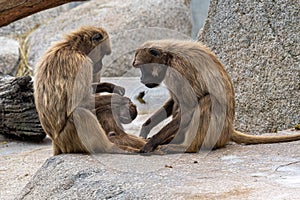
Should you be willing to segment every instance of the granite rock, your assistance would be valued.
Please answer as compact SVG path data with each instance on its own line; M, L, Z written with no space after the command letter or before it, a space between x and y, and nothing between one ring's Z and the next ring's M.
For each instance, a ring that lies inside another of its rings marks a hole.
M239 145L229 145L224 149L196 154L185 154L155 155L148 156L136 155L105 154L93 155L77 155L73 154L50 157L47 160L15 199L25 200L30 199L115 199L211 199L239 199L243 200L250 199L299 199L300 184L299 179L300 175L299 150L299 141L288 143L243 146ZM281 150L285 148L290 151Z
M291 127L299 123L300 115L299 109L300 83L300 27L298 22L300 21L299 2L294 0L262 1L244 0L246 1L227 1L211 0L209 14L208 18L202 32L200 33L199 40L206 44L223 62L233 81L236 94L236 116L235 127L240 130L253 133L273 132Z
M41 26L30 35L28 45L30 50L29 57L29 62L31 66L35 66L43 53L50 47L52 43L61 39L63 35L77 29L81 26L86 25L91 25L105 28L109 33L111 37L113 51L111 56L104 59L103 76L136 76L140 73L136 70L131 71L131 61L133 58L133 53L136 48L146 40L155 39L171 38L178 39L186 39L190 38L191 22L190 24L189 10L184 4L182 0L172 0L167 2L163 0L147 0L142 3L138 0L122 0L106 1L108 0L97 1L93 0L78 6L60 15L56 18Z
M20 58L19 49L19 44L16 40L5 37L0 37L0 72L2 72L4 74L15 76L16 74Z

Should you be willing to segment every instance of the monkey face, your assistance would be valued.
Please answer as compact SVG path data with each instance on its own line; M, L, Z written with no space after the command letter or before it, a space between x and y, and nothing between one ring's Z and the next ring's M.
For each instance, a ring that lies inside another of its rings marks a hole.
M136 52L135 57L133 61L133 66L137 68L140 68L142 74L141 78L141 82L146 86L150 88L153 88L159 86L162 81L164 80L168 66L170 66L170 61L171 63L172 56L167 53L166 53L159 49L155 48L151 47L153 48L148 48L138 49Z
M115 120L117 124L121 123L123 124L127 124L132 122L137 116L137 109L135 105L136 104L133 104L129 98L115 94L111 95L102 95L101 98L101 103L96 105L95 111L98 119L101 124L104 123L103 125L105 126L105 123L111 123L105 121L109 120Z
M127 124L132 122L137 116L137 112L136 105L134 104L128 99L129 100L125 100L125 101L119 109L119 119L122 124Z
M99 72L101 70L102 66L102 60L105 55L107 55L111 54L111 48L109 36L107 32L104 29L90 26L85 26L87 27L81 27L81 28L78 32L71 34L67 36L67 40L72 42L72 45L79 51L86 55L94 62L93 69L94 74Z
M130 99L126 97L118 95L117 96L116 94L112 96L111 101L111 110L115 118L123 124L127 124L132 122L137 116L137 112L136 105L132 103Z
M104 40L102 39L104 39L101 33L95 33L91 38L93 46L94 46L93 50L89 53L89 56L92 60L94 64L93 67L93 72L94 74L99 72L102 68L103 64L102 65L102 60L105 55L107 55L111 54L111 50L110 41L108 37Z

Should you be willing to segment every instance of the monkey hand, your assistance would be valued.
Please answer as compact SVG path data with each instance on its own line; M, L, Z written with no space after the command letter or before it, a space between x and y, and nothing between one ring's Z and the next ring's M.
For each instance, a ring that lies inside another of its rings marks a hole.
M151 141L149 141L141 148L140 153L146 153L153 152L156 148L158 146L154 145L153 145Z
M124 88L120 86L115 85L113 92L114 93L118 94L122 96L126 95L125 94L125 88Z

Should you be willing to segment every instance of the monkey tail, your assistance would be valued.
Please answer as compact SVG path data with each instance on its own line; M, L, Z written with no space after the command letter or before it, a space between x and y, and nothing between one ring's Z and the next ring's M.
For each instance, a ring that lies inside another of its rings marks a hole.
M299 140L300 140L300 134L288 135L275 136L271 136L253 135L245 134L241 132L234 130L233 134L232 132L231 140L239 144L243 143L244 144L263 144L270 143L289 142Z

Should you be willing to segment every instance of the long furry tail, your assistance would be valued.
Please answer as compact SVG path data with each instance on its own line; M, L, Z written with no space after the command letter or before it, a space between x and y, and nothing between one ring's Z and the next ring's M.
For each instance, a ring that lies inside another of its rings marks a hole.
M270 143L289 142L299 140L300 140L300 134L288 135L269 136L255 135L244 134L244 133L234 130L234 131L231 137L231 140L239 144L243 143L244 144L263 144Z

